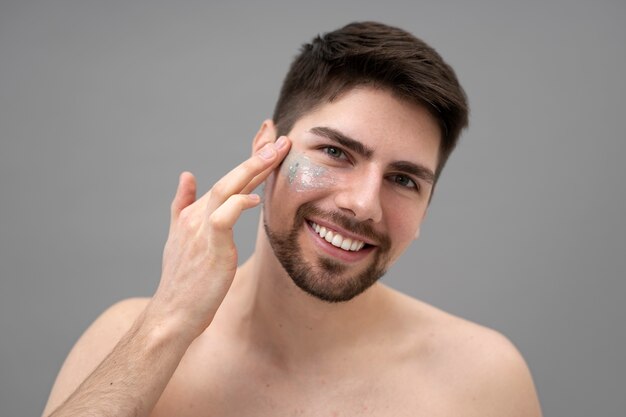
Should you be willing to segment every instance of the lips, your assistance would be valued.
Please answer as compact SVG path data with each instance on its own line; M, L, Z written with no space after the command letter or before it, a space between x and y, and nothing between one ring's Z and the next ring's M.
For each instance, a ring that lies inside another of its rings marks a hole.
M312 221L308 221L313 230L322 238L334 246L350 252L357 252L365 246L365 242L356 239L343 236L338 232L325 226L321 226Z

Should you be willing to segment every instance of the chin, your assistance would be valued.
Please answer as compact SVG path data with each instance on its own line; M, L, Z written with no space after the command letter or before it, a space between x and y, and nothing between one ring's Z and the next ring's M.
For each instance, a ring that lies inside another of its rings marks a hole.
M273 231L264 215L263 219L265 232L276 257L294 284L304 292L317 299L331 303L346 302L361 294L369 288L385 274L388 262L389 246L386 239L380 239L383 245L364 244L359 250L351 251L339 248L324 240L315 229L313 218L319 217L322 212L311 205L303 205L298 209L293 226L285 232Z

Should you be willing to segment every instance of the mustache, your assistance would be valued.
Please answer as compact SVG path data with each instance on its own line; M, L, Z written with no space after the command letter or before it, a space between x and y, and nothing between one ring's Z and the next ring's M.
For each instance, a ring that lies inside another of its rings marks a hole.
M328 220L344 228L369 239L376 242L382 252L386 252L390 248L391 244L390 238L385 234L377 232L369 223L357 221L339 212L333 211L326 211L316 207L312 202L307 202L300 206L296 212L296 225L299 226L308 218L314 216Z

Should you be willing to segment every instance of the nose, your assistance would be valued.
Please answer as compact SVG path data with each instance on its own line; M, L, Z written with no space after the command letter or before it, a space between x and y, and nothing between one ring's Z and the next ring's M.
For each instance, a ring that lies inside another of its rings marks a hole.
M345 182L335 196L335 204L341 210L350 212L358 221L367 221L371 220L375 223L380 222L382 218L382 209L380 195L382 183L382 176L375 170L364 172L359 170L349 177L345 178Z

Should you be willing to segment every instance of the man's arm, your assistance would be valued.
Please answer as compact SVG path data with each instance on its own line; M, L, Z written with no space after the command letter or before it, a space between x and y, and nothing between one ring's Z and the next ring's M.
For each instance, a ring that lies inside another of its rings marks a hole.
M153 408L192 341L208 327L228 290L237 268L237 252L233 239L233 227L243 210L256 206L260 201L259 196L249 195L275 168L288 152L289 142L286 137L271 144L273 131L266 121L255 139L257 153L223 177L201 198L196 201L196 185L194 176L186 172L181 175L177 192L172 204L170 230L164 252L161 281L155 295L143 307L123 305L112 308L80 340L60 373L43 416L60 404L50 416L58 417L81 416L148 416ZM68 394L107 349L94 346L106 338L111 345L111 340L120 340L70 396ZM126 331L124 321L116 322L115 318L126 308L133 310L137 318Z
M132 299L118 303L110 308L93 323L76 344L68 356L58 376L43 414L47 416L65 401L65 405L55 412L52 416L63 415L142 415L141 410L154 403L167 384L186 348L184 341L176 340L176 332L160 330L150 331L150 325L146 322L144 312L149 300L145 299Z
M76 343L68 355L58 375L50 393L43 415L47 416L75 391L82 382L88 377L113 349L121 339L130 329L134 322L145 308L149 299L134 298L119 302L109 308L93 322Z

